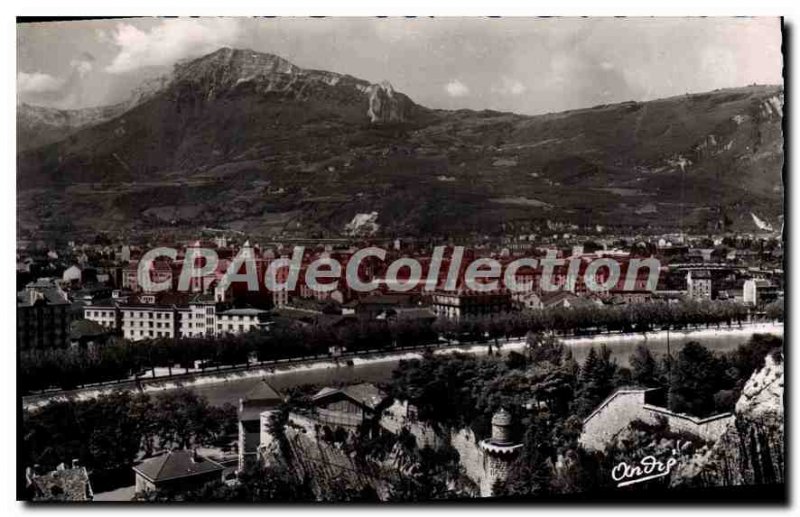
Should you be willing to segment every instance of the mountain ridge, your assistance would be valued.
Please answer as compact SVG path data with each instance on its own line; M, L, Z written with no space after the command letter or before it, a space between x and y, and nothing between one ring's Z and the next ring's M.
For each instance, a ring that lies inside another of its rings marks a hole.
M681 227L702 229L753 228L751 213L772 222L782 214L782 86L751 86L642 102L630 102L535 116L490 111L434 110L420 106L388 84L377 84L334 72L302 69L277 56L226 47L206 56L177 64L171 80L149 90L133 107L121 115L71 134L68 139L18 154L19 205L32 206L44 196L50 196L50 210L32 209L19 226L31 232L42 223L52 233L99 231L190 232L209 224L267 236L341 236L355 216L376 213L381 233L410 235L515 232L544 233L568 227L618 226L650 231ZM67 212L75 217L69 224L62 222Z

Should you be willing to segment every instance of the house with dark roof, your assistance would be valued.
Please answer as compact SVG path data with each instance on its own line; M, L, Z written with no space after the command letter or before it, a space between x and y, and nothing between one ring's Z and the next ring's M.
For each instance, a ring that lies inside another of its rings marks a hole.
M325 387L311 398L316 410L316 419L323 425L357 428L363 424L375 421L380 418L380 414L388 401L388 395L371 383L363 383L339 388Z
M94 321L83 319L71 322L70 327L70 342L71 346L77 346L83 348L92 347L105 344L111 336L112 332L111 330Z
M158 490L186 491L200 487L207 483L223 479L224 466L217 462L198 454L196 450L174 450L146 460L132 468L135 474L135 490L137 494Z
M553 308L564 308L587 307L596 306L598 305L598 301L578 296L569 291L562 290L549 293L546 293L541 296L542 307L546 309Z
M342 314L351 315L372 319L384 314L388 311L403 308L411 308L415 306L411 295L394 293L385 293L381 294L374 294L349 301L342 306Z
M267 380L262 378L244 397L240 398L238 414L239 424L239 439L238 443L239 455L239 470L243 469L249 461L256 459L261 435L261 413L275 409L283 402L283 397Z
M436 314L428 307L419 306L417 307L401 307L391 308L380 314L375 318L382 319L400 321L411 321L429 324L436 320Z

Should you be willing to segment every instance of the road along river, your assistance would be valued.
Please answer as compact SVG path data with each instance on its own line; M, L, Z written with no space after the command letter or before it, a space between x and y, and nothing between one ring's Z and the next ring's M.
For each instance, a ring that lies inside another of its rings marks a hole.
M261 378L265 377L279 390L310 384L323 386L388 381L393 371L401 360L421 358L421 351L380 353L350 358L351 365L330 360L309 361L300 365L287 365L254 369L239 372L211 373L180 381L161 379L143 382L139 389L151 393L163 390L185 387L207 397L211 404L220 405L227 403L238 404L239 399L252 389ZM587 338L567 338L562 341L572 352L577 362L583 362L590 349L605 344L612 352L612 356L620 366L627 366L629 357L637 345L645 343L654 355L666 354L668 347L674 355L689 341L698 341L714 352L727 352L746 342L754 333L765 333L783 336L783 324L757 323L730 328L725 327L682 331L662 331L649 333L604 335ZM80 399L93 397L116 388L110 387L99 389L88 388L67 393L57 393L24 397L23 404L26 409L40 406L50 400L71 397ZM487 355L488 344L463 346L454 346L437 349L435 354L450 354L459 352L477 355ZM525 352L525 340L512 340L500 343L504 355L510 351Z

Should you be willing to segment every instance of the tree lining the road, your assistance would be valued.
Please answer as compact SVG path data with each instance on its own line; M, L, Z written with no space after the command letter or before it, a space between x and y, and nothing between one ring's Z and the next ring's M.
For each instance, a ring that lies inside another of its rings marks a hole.
M607 332L647 332L664 328L681 329L688 326L741 324L749 314L745 305L721 301L685 301L681 303L657 302L631 305L558 308L508 313L460 320L439 319L433 322L414 320L323 319L309 326L281 321L268 331L254 331L246 334L211 337L149 339L133 342L122 340L89 349L77 348L21 351L19 355L20 390L24 393L50 388L73 389L88 384L126 379L159 367L168 369L169 374L177 364L187 372L198 360L209 366L248 364L252 357L261 362L327 356L333 348L345 348L350 352L373 350L391 350L401 346L437 344L441 338L449 343L490 341L498 345L500 339L523 338L528 332L585 335ZM782 310L774 309L769 315L782 320Z

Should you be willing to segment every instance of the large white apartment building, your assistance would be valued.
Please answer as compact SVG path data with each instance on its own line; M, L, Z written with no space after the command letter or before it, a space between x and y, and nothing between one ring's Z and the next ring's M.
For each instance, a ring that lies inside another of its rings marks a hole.
M120 307L120 324L123 336L128 339L133 340L150 338L173 337L175 325L175 312L173 308L168 306L144 305L139 304Z
M134 341L145 339L166 338L178 337L182 338L245 333L263 326L265 311L258 309L231 309L219 312L213 298L201 295L184 304L156 303L156 295L141 295L136 303L123 303L90 305L84 308L84 318L96 322L107 328L120 330L124 338Z
M216 307L214 302L205 300L201 301L199 300L179 309L177 314L180 327L180 337L195 337L215 335Z

